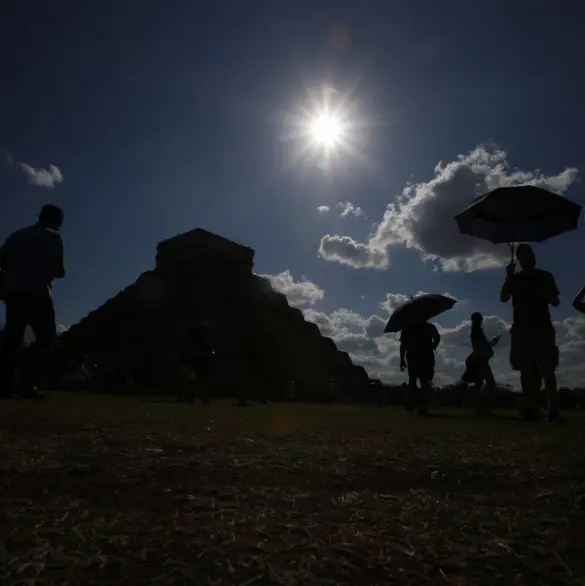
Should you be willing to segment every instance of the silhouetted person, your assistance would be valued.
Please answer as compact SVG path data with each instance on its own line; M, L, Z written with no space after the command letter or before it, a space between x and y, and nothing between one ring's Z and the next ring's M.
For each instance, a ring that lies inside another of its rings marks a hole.
M585 313L585 286L580 289L580 290L574 299L572 304L575 309L581 313Z
M406 409L411 410L417 407L420 414L426 413L434 376L435 358L434 353L440 342L440 335L435 326L427 321L403 329L400 338L400 367L402 371L408 367L408 394L406 400ZM417 386L417 381L420 381L420 390Z
M335 405L338 399L340 391L340 384L337 378L330 379L326 395L326 403L331 407Z
M478 415L486 415L490 413L490 403L492 395L496 385L495 380L489 362L493 355L493 348L499 340L501 336L494 337L490 342L486 337L482 327L483 321L482 313L474 312L471 316L471 337L472 353L466 361L466 372L462 378L466 382L470 382L474 384L475 388L475 410Z
M532 248L526 244L520 244L517 250L517 258L521 268L519 272L515 273L515 263L511 262L507 267L506 278L501 290L500 299L504 304L512 298L513 308L513 322L511 330L510 362L513 369L520 371L522 391L521 413L525 420L533 420L538 418L538 393L543 379L548 403L548 420L553 421L559 419L559 412L555 371L558 366L559 356L554 327L550 316L549 305L556 307L560 304L558 287L552 274L536 267L536 259Z
M195 376L192 384L188 385L185 391L184 399L193 404L195 397L195 387L199 387L202 404L209 404L209 393L210 377L216 353L214 344L212 328L207 325L198 325L191 328L184 337L180 348L178 354L179 359L184 367L191 369Z
M52 294L52 280L63 278L65 274L62 239L59 232L63 221L63 211L55 205L46 205L42 207L37 224L19 230L10 235L0 250L0 269L2 273L3 296L6 308L6 322L0 344L0 397L7 398L14 396L17 359L21 348L26 327L30 326L35 336L35 342L28 367L24 370L18 394L24 396L36 396L36 386L42 382L46 352L56 337L56 325Z

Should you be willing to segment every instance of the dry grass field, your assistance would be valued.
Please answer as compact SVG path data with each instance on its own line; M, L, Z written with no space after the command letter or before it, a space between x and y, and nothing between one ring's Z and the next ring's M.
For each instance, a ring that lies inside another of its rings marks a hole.
M450 584L454 585L585 584L585 416L569 414L564 425L519 422L506 412L484 422L463 411L443 411L425 419L400 410L344 406L267 405L239 408L225 402L191 406L95 395L53 393L47 402L4 402L0 404L0 583L4 586L32 584L269 585Z

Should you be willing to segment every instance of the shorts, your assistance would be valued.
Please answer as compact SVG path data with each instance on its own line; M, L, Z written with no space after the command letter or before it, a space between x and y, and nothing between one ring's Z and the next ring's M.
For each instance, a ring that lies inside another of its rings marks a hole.
M433 380L435 372L435 362L434 353L426 354L419 356L407 356L408 374L410 378L417 378L429 382Z
M27 326L31 327L38 345L46 347L50 345L56 337L56 322L53 301L50 296L40 296L10 293L4 296L6 311L6 321L2 337L5 343L19 345L21 344Z
M559 352L556 342L555 329L551 326L550 328L512 328L510 331L510 363L513 370L520 371L528 371L532 370L537 371L544 377L554 374L559 364Z

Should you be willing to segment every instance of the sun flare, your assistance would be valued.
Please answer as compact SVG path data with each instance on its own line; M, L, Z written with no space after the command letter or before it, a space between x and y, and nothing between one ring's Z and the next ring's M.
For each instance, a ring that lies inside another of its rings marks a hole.
M310 131L313 141L326 147L336 145L342 137L343 131L343 127L340 119L334 115L328 114L322 114L313 120L310 126Z
M367 157L363 151L365 134L364 130L368 123L363 119L357 98L353 94L355 87L351 87L345 92L341 92L330 86L323 85L316 87L306 86L306 93L302 98L294 102L291 108L282 112L286 129L285 140L291 140L290 157L290 166L300 166L306 163L328 173L334 173L350 164L352 161L368 165Z

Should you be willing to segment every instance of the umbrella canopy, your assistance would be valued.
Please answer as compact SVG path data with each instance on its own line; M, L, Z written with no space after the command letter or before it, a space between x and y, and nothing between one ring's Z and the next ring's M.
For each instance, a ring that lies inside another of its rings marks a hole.
M454 299L438 294L423 294L397 307L392 314L385 328L384 333L398 332L411 325L424 322L442 313L451 309L457 301Z
M497 188L478 198L467 208L455 217L461 234L471 235L495 244L506 243L511 244L517 242L540 242L563 233L577 229L582 206L564 197L535 186L525 185Z

